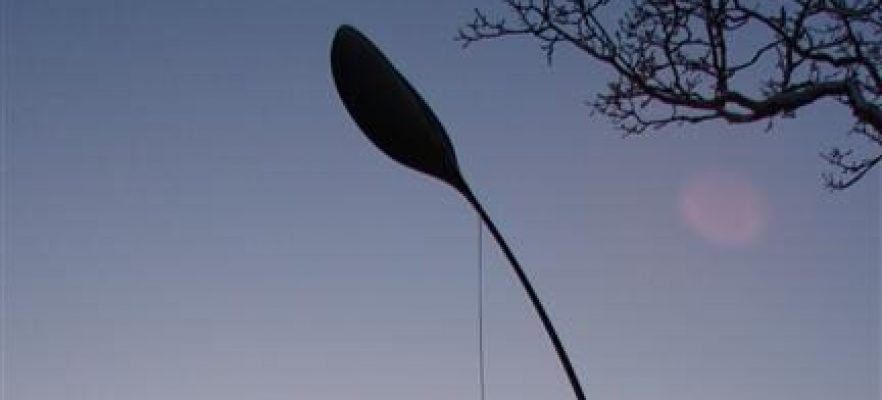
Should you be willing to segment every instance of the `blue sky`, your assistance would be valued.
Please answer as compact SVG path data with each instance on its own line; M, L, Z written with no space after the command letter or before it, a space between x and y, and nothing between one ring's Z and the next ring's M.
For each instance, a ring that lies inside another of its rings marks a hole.
M603 87L609 71L577 53L564 50L550 67L535 44L526 40L486 42L464 50L451 39L476 7L500 9L495 1L395 2L250 1L6 0L5 24L4 229L4 397L12 400L71 399L430 399L477 398L475 315L477 218L455 192L382 156L357 130L337 98L328 67L330 43L338 24L354 24L371 37L429 101L450 134L465 175L516 251L551 313L591 399L875 399L879 397L880 174L876 170L847 192L823 190L819 174L828 170L817 154L832 145L863 144L845 136L850 115L836 104L818 104L766 133L763 125L674 127L643 137L623 139L602 116L590 116L583 102ZM485 239L488 399L571 398L569 390L538 322L500 253ZM739 210L731 220L715 219L720 209Z

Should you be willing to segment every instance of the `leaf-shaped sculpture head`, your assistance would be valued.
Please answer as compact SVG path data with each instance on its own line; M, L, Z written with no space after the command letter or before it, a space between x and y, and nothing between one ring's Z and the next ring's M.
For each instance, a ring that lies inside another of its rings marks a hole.
M443 127L426 103L410 84L367 37L351 26L343 25L337 31L332 45L331 56L332 73L339 95L349 113L366 136L381 150L391 158L409 167L439 179L457 188L462 188L462 182L453 148Z

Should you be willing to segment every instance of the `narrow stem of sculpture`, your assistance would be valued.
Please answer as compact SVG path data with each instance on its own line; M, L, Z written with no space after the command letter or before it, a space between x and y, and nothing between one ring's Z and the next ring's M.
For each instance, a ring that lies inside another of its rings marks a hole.
M461 182L457 187L479 214L481 218L499 245L515 272L534 308L540 319L571 385L577 400L586 400L584 392L566 351L555 329L530 281L501 234L491 219L473 193L465 183Z

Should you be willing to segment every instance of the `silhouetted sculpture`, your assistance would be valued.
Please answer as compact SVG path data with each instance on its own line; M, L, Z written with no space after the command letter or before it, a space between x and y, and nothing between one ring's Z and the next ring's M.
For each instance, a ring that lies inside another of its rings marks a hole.
M447 183L461 193L476 210L505 254L534 307L549 337L576 396L580 400L586 399L584 393L566 352L532 285L504 239L467 184L459 169L452 145L443 127L435 115L418 93L370 40L353 27L344 25L337 30L331 50L331 62L333 75L338 92L346 108L359 127L371 141L388 156L403 164Z

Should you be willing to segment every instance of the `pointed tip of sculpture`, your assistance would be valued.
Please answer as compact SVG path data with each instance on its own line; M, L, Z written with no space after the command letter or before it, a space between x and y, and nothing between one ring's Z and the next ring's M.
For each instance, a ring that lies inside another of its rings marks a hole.
M347 42L357 40L362 40L365 38L363 34L354 27L350 25L346 24L342 24L336 29L334 37L333 42L335 46Z
M351 25L347 24L342 24L337 28L335 36L347 35L351 35L354 36L361 35L361 34L356 28Z

